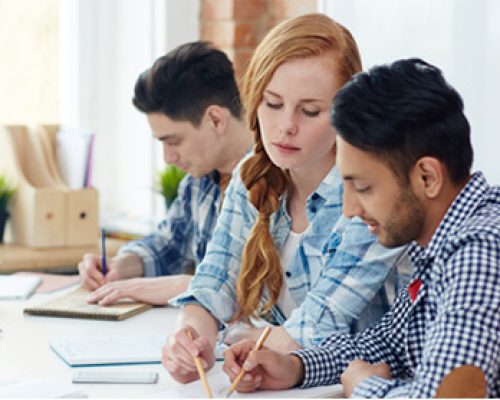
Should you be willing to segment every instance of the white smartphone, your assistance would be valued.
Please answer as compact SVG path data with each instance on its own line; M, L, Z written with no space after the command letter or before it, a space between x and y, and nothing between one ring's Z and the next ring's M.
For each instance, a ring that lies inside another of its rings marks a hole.
M157 383L158 379L158 373L150 371L131 371L105 370L100 369L98 370L87 370L74 372L72 379L72 383L87 383L130 384L150 384Z

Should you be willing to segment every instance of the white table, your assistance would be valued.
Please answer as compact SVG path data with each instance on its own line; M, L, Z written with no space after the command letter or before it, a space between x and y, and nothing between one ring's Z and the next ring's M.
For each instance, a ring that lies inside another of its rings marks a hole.
M70 384L72 375L75 370L82 370L83 367L72 368L59 358L49 347L50 340L57 336L68 335L80 336L88 334L94 338L97 334L105 336L118 336L122 334L143 336L149 334L168 334L173 328L177 313L176 309L165 307L158 307L123 321L104 321L66 318L44 317L23 315L22 311L25 306L44 299L47 295L37 295L27 301L0 301L0 357L0 379L7 380L50 379ZM140 365L111 366L107 367L84 367L89 368L126 369L156 371L160 374L158 384L71 384L77 389L84 391L90 397L146 397L150 394L157 394L162 387L170 388L179 384L173 380L160 364L146 364Z
M51 295L36 295L28 301L0 301L0 369L0 381L40 379L60 382L82 391L90 397L108 398L161 397L205 397L200 380L187 385L183 385L173 380L161 364L141 364L116 366L82 367L71 368L49 348L49 342L57 337L66 336L118 336L122 335L131 336L136 334L140 337L157 334L168 335L173 329L178 310L170 307L157 307L123 321L106 321L82 319L31 316L22 314L24 307L62 293L58 292ZM71 378L74 371L95 368L156 371L159 375L158 384L71 384ZM303 391L298 388L292 391L254 393L246 397L324 397L326 394L339 396L339 384L328 388L314 388ZM221 372L221 364L219 361L207 376L216 397L226 397L222 389L229 386ZM244 397L246 396L236 393L232 397Z

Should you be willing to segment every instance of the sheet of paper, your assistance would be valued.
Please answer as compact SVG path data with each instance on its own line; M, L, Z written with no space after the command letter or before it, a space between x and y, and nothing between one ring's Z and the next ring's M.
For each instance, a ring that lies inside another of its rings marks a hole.
M344 398L341 384L329 386L321 386L305 389L294 389L274 391L258 391L248 394L234 392L230 398L265 398L269 399L276 398ZM207 398L200 380L185 385L178 383L172 384L167 388L159 390L147 397L164 398ZM207 373L207 378L214 397L215 398L226 398L227 392L230 386L229 378L222 370L222 362L217 362L215 366Z
M50 293L68 287L72 285L76 285L80 279L78 275L66 275L46 273L28 272L16 272L15 275L18 276L40 276L43 280L42 284L37 288L36 293Z
M42 278L38 276L29 276L7 275L0 275L0 299L25 299L29 297L36 289L42 282Z
M56 157L59 170L64 181L69 188L75 189L79 189L85 186L87 172L90 168L88 164L89 160L89 154L92 134L88 131L78 128L62 127L57 134L56 141Z
M0 398L87 398L88 396L80 389L75 388L64 382L42 380L40 379L31 379L33 380L20 381L0 382Z

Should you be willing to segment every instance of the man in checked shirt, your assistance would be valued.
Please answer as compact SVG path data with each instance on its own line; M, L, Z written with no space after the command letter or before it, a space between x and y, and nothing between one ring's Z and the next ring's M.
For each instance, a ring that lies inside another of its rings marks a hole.
M360 73L338 92L332 109L332 122L337 131L337 162L345 183L343 211L348 217L359 215L384 246L391 247L410 242L410 257L415 269L410 285L400 292L392 308L377 325L356 335L335 333L319 346L287 354L263 350L246 355L254 344L247 341L238 343L226 352L224 369L232 380L242 367L248 372L237 389L246 392L261 389L282 389L295 386L306 387L342 382L346 396L358 397L411 397L426 398L452 393L452 397L500 396L500 187L489 186L481 172L470 173L473 155L469 136L470 130L460 95L445 81L439 69L419 59L407 59L371 69L368 73ZM447 393L443 387L456 375L461 376ZM462 385L468 377L474 376L469 385Z

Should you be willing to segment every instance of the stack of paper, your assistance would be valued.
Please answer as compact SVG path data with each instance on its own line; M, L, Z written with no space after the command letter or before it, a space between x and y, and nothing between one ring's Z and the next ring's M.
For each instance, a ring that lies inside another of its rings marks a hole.
M80 281L79 275L67 275L47 273L29 272L23 272L25 271L15 273L16 276L37 276L41 278L43 282L36 290L37 293L49 293L74 285Z
M38 379L31 379L33 380L17 381L0 381L0 398L85 398L89 397L82 391L74 388L69 384L62 382L54 382Z
M0 300L11 299L25 299L29 297L36 289L42 282L42 278L38 276L29 276L7 275L0 275Z
M57 134L56 141L56 155L58 167L64 181L71 189L78 189L90 186L92 163L92 158L94 138L92 133L83 129L75 128L62 127Z

